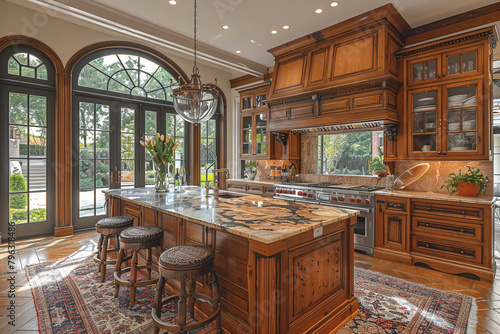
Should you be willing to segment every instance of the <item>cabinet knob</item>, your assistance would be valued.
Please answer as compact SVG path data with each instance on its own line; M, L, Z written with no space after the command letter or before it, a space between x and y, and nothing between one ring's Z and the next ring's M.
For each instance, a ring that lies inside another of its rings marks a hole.
M429 244L427 244L424 246L428 248L429 246Z
M462 250L459 251L461 252L459 253L464 254L464 251Z
M464 230L463 228L459 230L461 231L459 232L462 232L463 234Z
M462 211L462 214L465 215L467 213L464 211Z
M446 75L447 74L442 74L443 79Z
M443 155L446 155L447 152L445 151L443 151Z
M393 215L393 218L396 219L397 217L397 215Z
M441 74L438 74L438 78L441 78Z
M424 225L427 227L429 227L429 224L427 223Z
M441 151L436 152L440 155L441 153Z

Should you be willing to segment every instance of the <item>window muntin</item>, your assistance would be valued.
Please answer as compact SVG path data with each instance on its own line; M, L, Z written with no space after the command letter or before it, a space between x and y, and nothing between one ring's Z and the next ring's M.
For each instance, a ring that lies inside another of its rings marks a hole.
M80 87L90 88L139 97L173 102L172 90L179 86L176 78L164 68L152 61L140 56L128 54L110 54L95 59L87 63L80 71L77 82Z
M48 76L47 67L39 58L32 54L24 52L13 54L9 59L7 65L7 74L13 75L36 79L44 80L48 80Z
M383 152L383 147L380 146L380 137L384 137L382 131L374 132L359 132L318 136L318 174L325 174L356 175L371 175L369 171L369 157L379 157Z

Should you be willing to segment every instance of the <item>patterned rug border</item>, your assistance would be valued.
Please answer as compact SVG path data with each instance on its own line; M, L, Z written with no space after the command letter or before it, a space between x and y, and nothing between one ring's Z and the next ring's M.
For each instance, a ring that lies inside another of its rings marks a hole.
M465 334L476 334L477 328L478 316L477 318L478 310L477 301L475 297L468 295L452 291L431 287L421 283L417 283L393 276L376 271L360 267L355 266L353 270L360 270L365 271L374 272L383 277L391 279L398 279L406 281L423 288L438 292L440 291L444 291L450 294L467 297L472 299L472 303L471 308L469 315L467 329Z
M476 297L448 290L431 287L421 283L418 283L372 270L361 267L355 266L353 270L358 270L367 273L374 273L385 279L394 280L402 280L418 287L437 292L441 292L443 291L451 295L460 296L471 299L471 305L468 317L467 328L465 334L477 334L477 329L478 317L477 319L478 309ZM36 297L36 280L33 280L28 273L32 268L41 266L52 265L59 263L69 265L67 262L79 262L83 263L92 258L91 256L87 257L73 257L69 256L55 261L46 261L25 266L24 271L30 285L32 297L33 297L35 308L37 312L37 318L39 329L46 328L41 321L45 319L46 315L41 313L38 298L40 302L44 300L41 296ZM53 333L51 329L49 333Z

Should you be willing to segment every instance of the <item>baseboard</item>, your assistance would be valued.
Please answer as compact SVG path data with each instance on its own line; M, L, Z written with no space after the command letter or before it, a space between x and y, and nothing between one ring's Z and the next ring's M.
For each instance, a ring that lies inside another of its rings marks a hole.
M411 265L412 259L411 261L411 257L409 253L400 252L388 249L375 247L373 254L373 257L391 261L403 263Z
M73 226L65 226L61 227L54 227L54 235L57 237L65 236L74 234L73 233Z

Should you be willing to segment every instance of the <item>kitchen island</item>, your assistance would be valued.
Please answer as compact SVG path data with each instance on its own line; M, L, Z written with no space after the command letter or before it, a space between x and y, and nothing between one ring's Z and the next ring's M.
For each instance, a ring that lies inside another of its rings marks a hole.
M134 225L159 226L165 231L163 249L186 244L209 247L215 250L215 269L219 281L222 307L221 324L226 333L330 333L358 313L358 302L353 293L353 227L356 222L356 211L262 197L224 194L217 201L212 196L205 198L205 189L198 187L185 187L184 193L157 194L152 188L141 188L106 191L108 216L125 215L134 217ZM206 280L199 279L198 288L207 293ZM177 289L176 283L169 280L167 289Z

